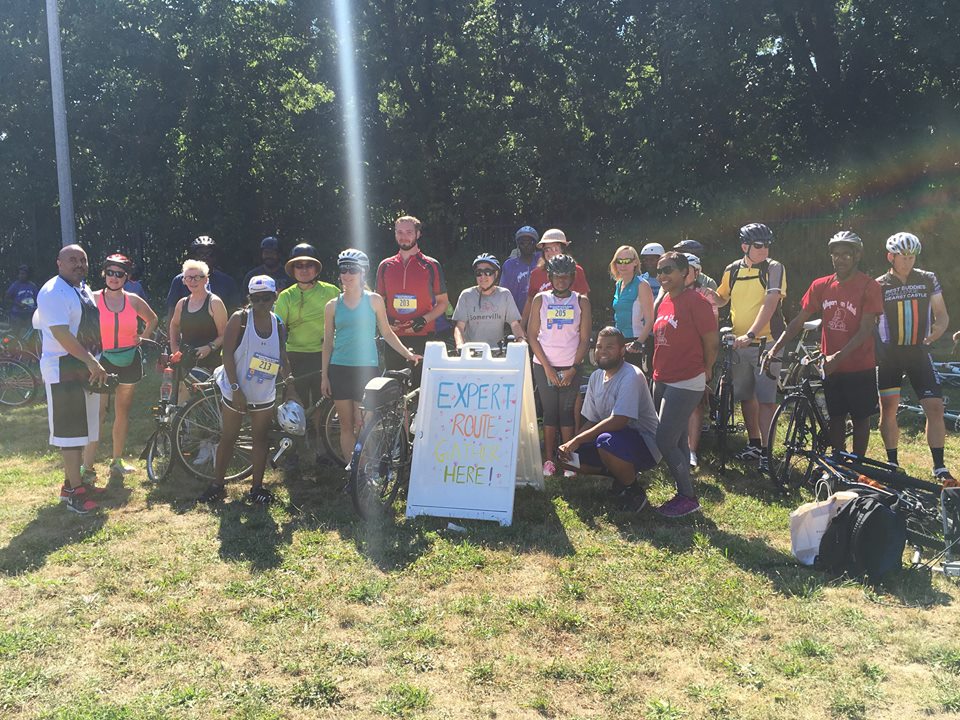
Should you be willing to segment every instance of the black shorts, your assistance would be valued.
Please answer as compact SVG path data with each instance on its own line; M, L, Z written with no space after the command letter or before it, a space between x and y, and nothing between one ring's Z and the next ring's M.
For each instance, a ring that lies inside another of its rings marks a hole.
M370 380L380 375L380 369L375 366L364 366L356 367L331 364L328 368L328 378L330 383L332 394L334 400L352 400L356 402L362 402L364 389Z
M321 372L322 368L322 352L296 352L288 351L287 355L294 378L294 385L304 407L309 407L320 400L322 396L321 390L322 378ZM308 375L301 380L301 375Z
M899 394L905 374L919 400L942 397L943 393L940 379L934 368L930 353L925 346L885 346L877 371L877 380L880 396Z
M832 418L839 418L849 415L854 421L864 419L878 413L878 396L876 370L870 369L861 371L831 374L826 377L823 384L827 408Z
M118 377L119 384L128 384L132 385L138 383L143 377L143 365L142 350L138 347L130 364L124 367L116 366L104 357L101 357L100 363L108 374L116 374Z

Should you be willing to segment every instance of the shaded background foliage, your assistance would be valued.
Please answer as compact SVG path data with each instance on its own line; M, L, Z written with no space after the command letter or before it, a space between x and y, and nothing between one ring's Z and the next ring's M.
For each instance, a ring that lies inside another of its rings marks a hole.
M747 221L767 221L778 233L777 255L789 265L794 302L807 281L828 268L823 243L839 226L856 228L873 247L866 258L870 270L882 270L881 239L899 229L913 229L925 242L924 265L937 268L954 296L960 183L957 113L960 93L960 5L944 0L729 0L511 1L359 0L353 3L370 226L379 256L391 248L390 220L403 210L425 220L426 249L447 262L454 294L469 279L457 269L481 247L504 254L512 245L512 231L520 222L567 228L594 284L605 288L604 267L616 245L697 237L710 248L705 267L714 273L737 255L735 229ZM267 233L316 242L328 258L349 243L336 42L330 0L63 0L61 22L78 234L95 259L120 248L142 260L154 291L164 287L191 238L205 232L219 240L224 268L238 275L255 263L257 240ZM0 246L5 258L31 262L48 275L59 240L45 19L41 0L0 0Z

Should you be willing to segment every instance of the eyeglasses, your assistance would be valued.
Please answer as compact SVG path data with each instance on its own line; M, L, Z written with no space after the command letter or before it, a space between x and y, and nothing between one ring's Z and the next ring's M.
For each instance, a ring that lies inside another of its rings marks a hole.
M475 270L475 277L487 276L485 277L493 276L496 274L496 270L492 269L479 269Z
M770 244L763 242L753 242L752 244L751 242L751 247L755 249L761 249L768 248Z
M200 274L196 275L183 275L183 279L188 282L198 281L206 279L207 276L204 274Z
M124 278L127 276L127 272L122 270L106 269L103 274L108 277L119 278Z
M673 273L678 268L675 266L664 266L656 268L656 275L668 275Z
M250 300L251 304L266 303L272 303L275 299L275 295L272 293L258 293L256 294L250 295Z
M348 274L352 275L362 273L362 268L358 265L340 265L339 270L340 274Z
M831 252L831 256L838 259L843 258L851 259L855 257L856 254L855 251L849 250L836 250Z
M301 262L295 262L292 267L296 270L310 269L314 267L316 263L308 261Z
M632 258L616 258L614 262L618 265L628 265L633 264L637 261Z

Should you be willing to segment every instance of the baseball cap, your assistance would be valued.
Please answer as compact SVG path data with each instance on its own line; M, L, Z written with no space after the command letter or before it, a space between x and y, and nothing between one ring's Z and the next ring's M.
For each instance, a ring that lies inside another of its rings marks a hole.
M276 283L272 277L265 275L258 275L253 277L252 277L248 284L248 293L251 294L268 292L272 293L276 293Z

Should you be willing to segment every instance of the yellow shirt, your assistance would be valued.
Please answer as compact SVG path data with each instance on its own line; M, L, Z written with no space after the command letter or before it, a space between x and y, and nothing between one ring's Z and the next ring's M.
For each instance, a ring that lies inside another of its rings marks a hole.
M758 266L746 267L742 259L727 267L724 272L717 292L720 297L730 302L731 319L734 333L739 336L749 331L761 309L767 294L779 290L781 300L786 297L787 283L785 269L778 261L768 260L767 288L760 281L760 272ZM756 333L757 338L771 337L770 321ZM731 273L734 267L738 267L736 280L731 291L730 282Z

